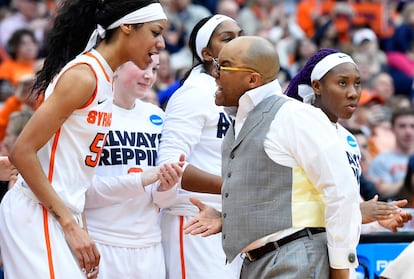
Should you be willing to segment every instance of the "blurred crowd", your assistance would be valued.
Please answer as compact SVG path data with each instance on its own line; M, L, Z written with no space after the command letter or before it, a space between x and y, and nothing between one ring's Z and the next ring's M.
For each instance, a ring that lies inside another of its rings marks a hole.
M359 65L363 90L358 107L352 118L341 123L357 137L362 153L363 176L361 180L361 193L365 199L370 199L377 193L382 201L408 197L412 208L414 205L411 176L414 171L414 141L414 2L391 0L352 0L344 1L320 0L161 0L169 20L169 25L164 37L167 48L161 52L157 79L148 101L165 108L168 99L180 85L180 81L193 64L191 52L188 46L188 37L195 24L204 17L217 13L229 16L237 20L246 35L260 35L273 42L279 53L281 68L279 79L282 88L286 88L290 80L317 50L323 48L333 48L349 54ZM2 0L0 4L0 103L0 137L2 155L7 155L14 140L41 101L31 99L30 90L37 70L41 68L43 60L48 51L47 38L59 0Z

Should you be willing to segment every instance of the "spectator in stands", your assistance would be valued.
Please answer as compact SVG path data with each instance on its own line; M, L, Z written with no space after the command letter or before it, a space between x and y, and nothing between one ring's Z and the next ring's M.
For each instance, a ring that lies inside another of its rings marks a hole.
M332 20L328 20L328 21L316 29L315 34L312 39L315 42L319 49L324 48L338 48L338 44L339 40L338 31L335 25Z
M409 157L414 151L414 108L399 108L393 112L391 120L391 125L396 141L395 149L381 153L372 160L368 171L369 179L373 181L376 185L377 191L379 192L381 200L394 200L401 188L406 174Z
M379 71L387 69L387 58L384 51L381 50L379 44L378 39L376 35L372 29L368 28L359 28L353 32L352 48L353 46L352 56L357 53L361 53L365 55L370 57L370 59L374 65L372 67Z
M14 32L7 44L7 51L9 52L11 59L3 62L0 65L0 82L2 83L1 88L3 89L0 93L0 99L5 100L15 89L19 81L23 76L34 75L36 70L42 64L42 60L37 59L39 49L38 44L34 36L33 32L28 29L19 29Z
M33 110L27 107L27 108L20 111L15 111L10 115L8 124L6 130L5 136L1 144L1 151L2 155L8 155L14 144L17 138L33 114ZM9 184L9 187L13 186ZM14 182L16 181L11 181Z
M402 22L395 30L394 34L390 40L386 51L389 67L389 71L395 82L396 90L397 94L404 94L412 98L413 92L412 88L414 77L414 73L412 70L414 55L414 3L408 3L404 5L402 13Z
M292 76L296 75L299 70L302 69L308 60L317 50L317 46L314 41L307 37L304 37L306 38L296 40L294 45L292 49L293 49L290 60L290 64L288 68L290 73Z
M407 207L414 208L414 154L410 155L410 156L408 161L406 174L404 180L403 185L397 195L398 200L399 199L407 199L408 201Z
M236 20L237 20L239 13L240 7L236 0L219 0L217 4L217 14L222 14L230 17Z
M49 26L50 20L47 13L47 8L43 0L15 0L11 3L13 3L16 10L12 15L4 19L0 24L0 45L5 47L8 41L14 32L18 29L27 28L33 31L37 40L42 47L44 43L45 32Z
M201 5L192 3L192 0L169 0L164 7L166 11L169 22L169 28L165 34L166 42L166 49L174 53L178 51L187 44L188 37L196 23L203 18L212 14L206 7ZM191 63L191 53L190 55L190 65Z
M170 59L170 53L166 50L162 50L159 54L159 67L157 73L157 78L154 85L154 89L157 93L160 91L165 89L175 81L174 72L171 66Z
M296 11L296 18L299 25L306 34L310 38L314 37L318 28L328 21L330 11L334 8L335 1L331 0L300 0L297 6Z
M34 111L38 106L41 100L37 100L34 95L31 94L31 90L34 83L34 76L32 75L22 77L17 86L15 93L6 100L4 104L0 110L0 142L4 139L10 116L13 112L22 111L22 110L29 111Z

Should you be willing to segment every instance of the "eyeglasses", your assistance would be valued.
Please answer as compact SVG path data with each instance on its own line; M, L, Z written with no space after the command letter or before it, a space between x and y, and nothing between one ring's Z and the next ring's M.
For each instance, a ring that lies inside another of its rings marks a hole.
M246 72L254 73L258 72L254 70L249 68L241 67L228 67L222 66L218 63L218 59L216 58L214 58L212 59L214 67L218 76L220 75L220 72L221 70L226 71L235 71Z

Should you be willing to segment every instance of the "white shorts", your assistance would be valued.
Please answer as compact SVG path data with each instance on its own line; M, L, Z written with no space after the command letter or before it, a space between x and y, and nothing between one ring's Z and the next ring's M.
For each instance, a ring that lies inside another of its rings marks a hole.
M101 256L100 261L98 278L101 279L127 278L142 279L161 279L165 278L165 269L164 256L161 243L145 248L128 248L112 246L96 242L97 249L99 250Z
M196 235L185 235L180 224L184 224L194 217L188 216L183 217L169 214L162 211L161 220L162 242L166 261L167 279L209 279L213 278L228 279L238 279L242 261L236 260L231 264L226 264L226 258L222 246L221 233L207 237L203 237ZM185 271L185 278L181 275Z
M410 279L414 277L414 267L413 263L414 255L414 242L411 242L393 261L392 260L380 275L386 278Z
M0 242L5 278L51 278L66 279L87 278L81 271L77 260L72 253L70 248L65 239L64 234L60 226L53 216L47 212L48 235L46 236L44 223L43 210L43 206L31 198L24 194L20 186L15 186L6 193L0 205ZM48 251L51 251L51 262L48 258ZM46 237L50 240L49 248L46 243ZM50 275L54 272L54 278Z

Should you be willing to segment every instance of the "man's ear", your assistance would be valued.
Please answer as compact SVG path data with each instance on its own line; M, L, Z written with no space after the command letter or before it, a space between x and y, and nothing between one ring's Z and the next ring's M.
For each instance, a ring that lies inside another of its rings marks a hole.
M260 86L263 85L263 81L262 76L258 73L251 73L249 79L249 88L251 88L252 89Z

